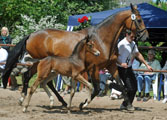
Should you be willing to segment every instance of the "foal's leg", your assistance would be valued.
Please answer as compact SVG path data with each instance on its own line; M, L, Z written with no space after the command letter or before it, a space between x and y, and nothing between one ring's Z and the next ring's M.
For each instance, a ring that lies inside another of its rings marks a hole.
M42 84L41 82L41 87L44 89L48 96L50 100L50 108L52 108L54 103L54 98L46 86L46 83L44 81ZM52 82L52 81L51 80L51 82Z
M30 100L33 94L36 90L39 84L40 84L40 80L41 79L37 78L33 85L31 87L27 98L26 101L25 105L23 109L23 112L26 112L29 105Z
M89 95L88 99L86 99L85 104L81 105L84 107L86 107L91 101L91 95L93 91L93 87L91 83L89 83L80 73L75 79L79 81L85 85L88 89ZM81 109L81 108L80 107L80 109Z
M89 103L88 104L87 98L84 103L83 101L80 105L80 110L82 110L82 108L87 106L94 98L94 97L98 95L100 89L99 86L99 82L100 84L99 79L99 68L96 66L94 66L91 72L91 76L94 89L91 95L91 99Z
M70 111L72 100L75 94L76 82L72 80L70 81L71 85L70 97L69 102L67 108L68 106L69 111Z

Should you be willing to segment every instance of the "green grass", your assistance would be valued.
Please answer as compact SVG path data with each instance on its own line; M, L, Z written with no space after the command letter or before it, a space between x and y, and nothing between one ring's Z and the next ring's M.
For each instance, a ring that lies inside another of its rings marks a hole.
M30 79L29 83L29 87L30 85L31 87L34 82L36 78L37 74L36 74ZM18 84L21 85L22 85L22 76L21 75L16 77L17 81Z

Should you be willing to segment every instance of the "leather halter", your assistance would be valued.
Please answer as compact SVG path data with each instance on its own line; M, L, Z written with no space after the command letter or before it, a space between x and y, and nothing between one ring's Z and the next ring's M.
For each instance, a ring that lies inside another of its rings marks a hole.
M138 41L142 38L145 33L144 31L147 29L145 28L141 30L140 29L139 24L136 18L136 16L136 15L132 13L131 16L131 24L130 31L132 28L133 23L135 23L136 29L137 30L136 35L137 39L136 37L136 41ZM135 17L133 20L132 15L134 15ZM142 34L141 35L141 33L142 33Z

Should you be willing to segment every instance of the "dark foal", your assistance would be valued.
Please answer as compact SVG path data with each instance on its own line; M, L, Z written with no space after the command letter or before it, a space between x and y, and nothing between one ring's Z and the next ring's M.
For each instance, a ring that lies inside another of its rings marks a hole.
M100 56L100 52L95 48L93 40L89 41L88 37L86 37L78 43L75 48L70 57L65 57L49 56L41 60L40 61L37 67L37 78L34 83L31 87L27 97L27 100L23 110L23 112L26 112L27 108L28 108L31 97L37 88L39 84L43 84L43 86L46 86L47 83L57 76L57 74L59 74L72 77L73 79L82 83L88 88L89 92L88 104L91 100L91 93L93 92L93 88L92 84L87 81L81 74L86 71L85 60L86 59L85 55L87 52L91 53L96 56ZM69 110L71 106L71 102L74 95L74 91L72 89L68 106Z

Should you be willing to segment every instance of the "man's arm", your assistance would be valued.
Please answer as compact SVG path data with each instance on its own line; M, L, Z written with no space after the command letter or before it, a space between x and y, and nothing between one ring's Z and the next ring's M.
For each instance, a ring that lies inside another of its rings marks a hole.
M148 65L143 56L139 51L138 53L137 51L136 56L141 62L145 64L147 68L151 71L153 71L152 67Z

